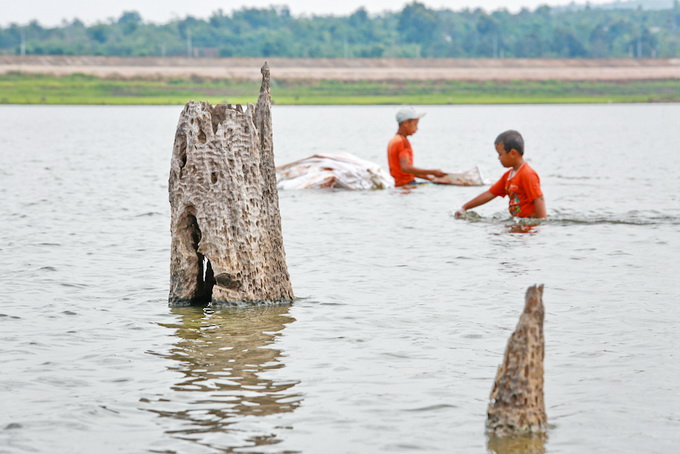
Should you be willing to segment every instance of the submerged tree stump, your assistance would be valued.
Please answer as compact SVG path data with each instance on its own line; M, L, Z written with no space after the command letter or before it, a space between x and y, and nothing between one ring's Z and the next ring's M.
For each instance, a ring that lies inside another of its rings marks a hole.
M514 332L509 339L504 355L503 363L498 369L488 408L487 431L500 436L515 434L544 433L547 427L547 418L545 410L543 385L544 381L544 336L543 332L544 308L542 300L543 286L530 286L526 293L525 307Z
M269 68L266 63L262 69L263 78L257 106L249 104L245 110L241 105L211 105L205 102L188 102L181 113L175 137L169 182L169 196L171 207L171 278L169 302L172 306L209 303L220 304L277 303L292 301L293 293L286 265L281 226L273 151Z

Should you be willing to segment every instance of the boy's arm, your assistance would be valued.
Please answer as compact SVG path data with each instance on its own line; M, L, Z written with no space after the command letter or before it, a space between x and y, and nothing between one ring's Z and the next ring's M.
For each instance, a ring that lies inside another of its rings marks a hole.
M496 198L497 196L488 191L486 191L464 204L460 209L455 212L456 217L460 217L468 210L484 204Z
M420 178L431 179L427 176L431 175L435 177L442 177L446 175L446 173L438 169L421 169L413 166L409 164L409 159L402 157L399 161L402 172L410 173Z
M533 218L547 218L547 212L546 207L545 200L543 196L540 196L534 200L534 211L532 215Z

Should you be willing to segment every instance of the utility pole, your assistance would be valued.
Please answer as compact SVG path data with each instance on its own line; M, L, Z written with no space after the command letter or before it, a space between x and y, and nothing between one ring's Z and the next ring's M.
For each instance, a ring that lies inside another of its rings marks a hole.
M22 28L20 31L20 54L21 56L25 56L26 52L26 43L25 30Z
M348 44L347 31L345 31L344 36L344 58L349 58L349 48Z

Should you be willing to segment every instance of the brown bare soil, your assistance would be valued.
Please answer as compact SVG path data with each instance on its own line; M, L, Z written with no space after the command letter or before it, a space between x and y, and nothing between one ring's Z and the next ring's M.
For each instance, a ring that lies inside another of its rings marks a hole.
M201 58L140 58L77 56L0 56L0 74L14 71L60 75L79 73L125 79L136 78L200 77L204 78L261 79L259 69L264 61L268 60L273 78L281 80L336 80L347 81L370 80L571 80L598 81L655 80L680 79L680 59L436 59L328 59L234 58L213 59Z

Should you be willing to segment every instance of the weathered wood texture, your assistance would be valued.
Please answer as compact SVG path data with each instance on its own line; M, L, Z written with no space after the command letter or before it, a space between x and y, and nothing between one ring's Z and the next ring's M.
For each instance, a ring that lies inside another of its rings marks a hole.
M192 101L186 104L180 116L175 137L169 182L169 195L171 207L171 284L169 302L174 306L210 302L214 305L229 304L278 303L292 301L293 293L285 260L273 152L269 67L265 63L260 95L256 106L250 105L244 110L241 105L215 105Z
M542 300L543 286L531 286L527 291L525 307L517 326L507 344L502 365L498 369L488 408L487 430L498 435L526 433L544 433L547 427L547 418L545 410L543 385L544 381L544 336L543 332L544 308Z

